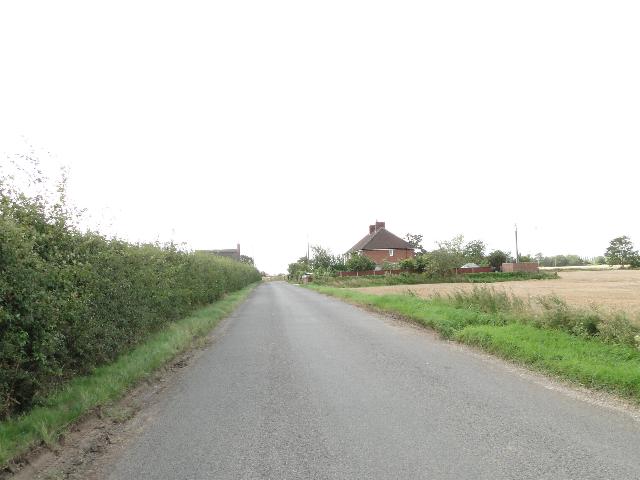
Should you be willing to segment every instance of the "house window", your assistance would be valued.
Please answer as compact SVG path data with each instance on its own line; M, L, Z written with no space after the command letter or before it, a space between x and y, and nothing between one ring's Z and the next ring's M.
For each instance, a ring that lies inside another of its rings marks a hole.
M388 250L389 254L389 257L393 257L394 255L394 249L390 249Z

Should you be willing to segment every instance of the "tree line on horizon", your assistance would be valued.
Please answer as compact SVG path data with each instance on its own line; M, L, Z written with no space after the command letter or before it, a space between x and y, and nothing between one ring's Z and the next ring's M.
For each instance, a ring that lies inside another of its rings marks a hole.
M404 239L415 249L416 257L395 263L387 262L381 267L386 270L399 269L409 270L413 272L444 276L449 274L454 269L471 262L480 266L490 266L498 271L504 262L535 262L544 267L557 267L599 265L616 265L640 267L640 256L628 236L617 237L611 241L604 255L592 258L587 258L573 254L546 256L541 253L519 255L517 259L510 252L497 249L487 253L487 245L481 240L472 240L465 243L463 235L457 235L451 239L437 242L437 248L431 251L425 250L422 244L423 235L407 233ZM373 270L377 265L365 255L352 254L334 255L330 250L319 245L313 245L309 256L303 256L288 266L289 278L297 279L302 275L308 273L330 275L340 271L364 271Z

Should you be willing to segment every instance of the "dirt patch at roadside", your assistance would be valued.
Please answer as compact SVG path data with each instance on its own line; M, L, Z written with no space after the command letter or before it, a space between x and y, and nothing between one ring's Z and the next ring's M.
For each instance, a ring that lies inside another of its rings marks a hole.
M524 298L554 294L564 299L571 305L584 307L595 305L613 310L623 310L635 316L640 316L640 270L614 270L612 271L579 271L559 272L559 279L549 280L531 280L485 284L451 283L411 285L402 285L358 288L358 291L380 295L392 293L401 293L410 290L423 297L430 297L436 294L446 295L458 290L470 290L479 285L485 285L498 290L504 290Z

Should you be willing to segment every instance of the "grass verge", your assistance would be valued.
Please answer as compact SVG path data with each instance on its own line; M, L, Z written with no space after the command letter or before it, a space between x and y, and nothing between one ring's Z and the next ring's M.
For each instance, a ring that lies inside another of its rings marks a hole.
M501 294L493 295L489 292L475 292L476 297L482 297L482 304L470 294L463 303L460 297L444 297L425 299L410 295L374 295L346 289L311 285L307 288L345 300L351 303L373 308L383 312L397 314L434 329L444 337L475 346L498 356L577 383L587 387L610 391L640 403L640 348L622 341L627 336L618 336L614 342L606 342L607 337L584 333L579 329L572 328L565 331L562 326L549 320L557 320L556 310L551 316L546 313L537 318L521 304L496 301ZM560 312L566 316L565 324L583 324L584 312L568 312L561 304ZM609 327L607 323L601 323L602 332L606 332Z
M10 461L41 442L49 444L54 443L62 432L71 424L92 409L121 398L130 388L178 355L189 348L197 338L204 336L243 301L257 284L254 284L239 291L229 294L219 301L195 312L190 316L174 323L153 335L146 341L127 353L120 356L114 363L97 368L89 375L71 380L66 386L50 396L43 404L20 416L0 422L0 466L4 466Z
M412 284L460 283L491 283L511 281L538 280L555 279L559 278L556 272L485 272L481 273L476 273L446 276L435 276L423 273L405 273L397 275L388 275L353 277L317 276L314 280L314 284L327 286L347 288Z
M587 387L611 391L640 403L640 352L634 347L623 345L609 344L593 339L580 338L564 332L515 323L499 327L488 325L480 325L468 326L456 333L455 338L464 343L477 346L489 352L504 358L528 365L538 370L566 378Z

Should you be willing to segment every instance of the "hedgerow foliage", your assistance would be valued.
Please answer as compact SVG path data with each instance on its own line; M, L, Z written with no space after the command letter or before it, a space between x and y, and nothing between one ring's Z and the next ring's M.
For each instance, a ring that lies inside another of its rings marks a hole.
M251 266L211 255L181 252L173 245L132 244L95 233L80 231L74 224L74 212L65 206L63 188L55 201L44 195L25 194L14 187L11 177L0 178L0 418L28 409L53 388L72 376L88 372L96 366L110 361L167 323L185 316L196 308L220 299L225 293L237 290L260 279L258 271Z

